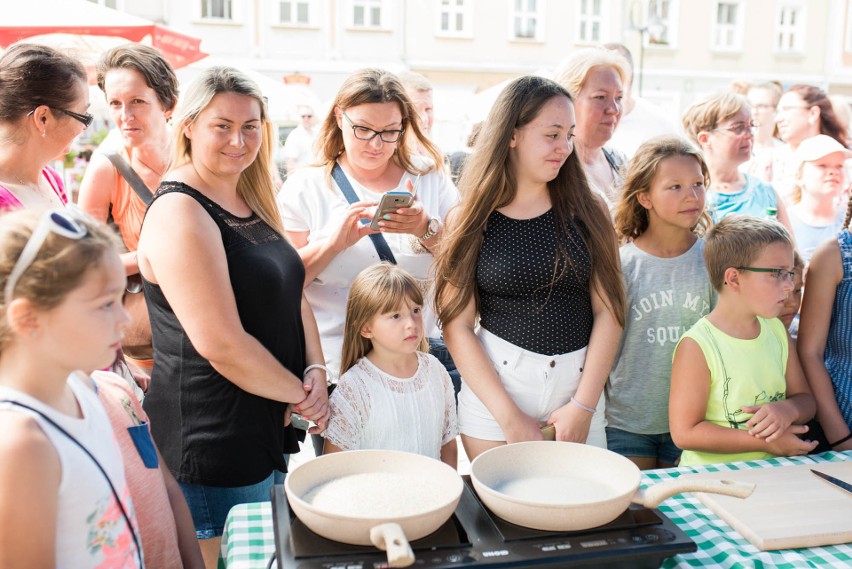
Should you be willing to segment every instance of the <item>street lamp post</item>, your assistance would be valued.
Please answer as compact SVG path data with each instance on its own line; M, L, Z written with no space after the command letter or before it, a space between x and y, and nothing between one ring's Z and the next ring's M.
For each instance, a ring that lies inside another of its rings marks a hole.
M631 5L630 18L631 28L639 32L640 44L638 82L638 93L641 98L643 94L644 56L646 35L651 39L655 39L660 37L665 29L665 26L656 14L656 10L649 17L650 9L649 0L633 0ZM656 4L655 0L650 1Z

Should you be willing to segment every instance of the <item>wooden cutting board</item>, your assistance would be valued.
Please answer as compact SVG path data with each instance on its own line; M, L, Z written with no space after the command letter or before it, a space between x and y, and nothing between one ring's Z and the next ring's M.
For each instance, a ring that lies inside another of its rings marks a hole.
M852 484L852 461L836 463L826 463L707 473L686 476L725 479L756 483L755 491L750 497L743 499L711 494L695 493L697 498L756 547L762 550L790 549L852 542L852 495L829 484L810 472L811 467Z

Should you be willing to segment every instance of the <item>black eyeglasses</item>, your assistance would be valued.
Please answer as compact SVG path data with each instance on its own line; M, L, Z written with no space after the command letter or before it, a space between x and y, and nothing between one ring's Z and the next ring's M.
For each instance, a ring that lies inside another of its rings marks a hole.
M783 282L788 280L792 282L796 273L785 269L775 268L764 268L740 266L737 270L771 274L774 278Z
M311 114L305 114L301 115L301 118L311 118L314 116Z
M88 113L80 114L75 112L60 108L50 107L68 116L73 118L79 122L84 125L84 129L89 127L94 120L94 116ZM36 111L34 109L28 113L28 117Z
M354 124L352 120L348 116L342 108L341 112L345 118L349 121L355 137L360 140L365 141L370 141L378 135L382 142L389 143L394 143L399 141L406 129L377 131L367 127Z
M718 128L712 129L715 131L726 131L731 133L737 136L741 136L752 129L760 126L758 122L752 120L744 123L738 123L730 127L722 128Z

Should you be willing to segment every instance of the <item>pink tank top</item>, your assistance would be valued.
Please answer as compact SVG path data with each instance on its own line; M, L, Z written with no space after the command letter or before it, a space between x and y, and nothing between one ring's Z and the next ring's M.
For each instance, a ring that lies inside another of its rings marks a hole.
M45 167L42 173L50 186L60 199L63 204L67 204L68 201L61 178L57 172L49 167ZM10 211L23 208L24 206L14 194L4 186L0 185L0 212Z

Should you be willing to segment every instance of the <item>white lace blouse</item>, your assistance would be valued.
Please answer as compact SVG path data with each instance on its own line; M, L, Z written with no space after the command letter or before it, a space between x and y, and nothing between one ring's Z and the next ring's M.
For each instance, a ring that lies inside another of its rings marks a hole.
M411 452L439 459L441 447L455 438L458 433L455 401L451 380L445 369L435 357L429 354L418 352L418 369L413 377L397 378L382 371L364 356L341 377L335 390L330 397L331 418L325 436L330 442L344 450L369 449L397 450Z

